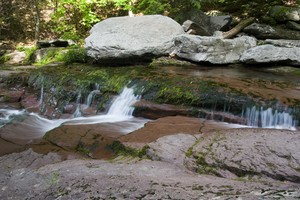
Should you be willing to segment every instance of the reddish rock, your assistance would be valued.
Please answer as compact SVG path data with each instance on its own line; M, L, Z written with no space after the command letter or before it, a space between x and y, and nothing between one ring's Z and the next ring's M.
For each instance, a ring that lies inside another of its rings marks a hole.
M169 116L173 116L180 115L187 116L190 111L189 107L181 106L166 104L155 104L155 103L143 100L141 100L134 104L135 109L136 108L134 112L134 116L138 117L142 117L150 119L156 119Z

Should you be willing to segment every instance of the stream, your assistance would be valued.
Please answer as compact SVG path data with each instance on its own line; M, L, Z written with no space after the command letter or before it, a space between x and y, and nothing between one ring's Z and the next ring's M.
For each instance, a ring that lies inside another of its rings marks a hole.
M234 116L242 119L240 124L224 120L224 117L218 119L219 123L226 123L233 128L249 127L256 128L265 128L286 129L295 131L298 127L298 120L293 113L299 113L299 108L288 104L293 100L300 100L299 76L294 74L294 68L287 67L267 68L250 68L238 66L224 67L218 67L204 66L200 68L191 66L189 67L167 66L164 67L147 69L149 74L156 74L157 77L164 77L160 81L171 77L188 82L191 77L190 84L194 84L194 81L214 81L222 86L226 84L228 88L241 93L250 93L254 96L264 97L270 99L275 102L275 106L270 107L262 106L264 104L245 106L239 107L240 113ZM79 91L76 99L76 111L67 118L51 119L37 113L26 110L22 110L6 108L0 108L0 135L3 140L19 145L23 145L28 144L40 139L49 131L61 126L95 124L110 124L112 129L122 135L124 135L141 128L151 120L141 117L133 117L134 107L131 107L142 98L147 99L147 91L142 94L135 94L136 87L147 87L147 85L141 85L140 82L135 81L138 85L125 86L121 92L111 101L109 108L104 112L91 115L85 115L82 111L90 108L95 100L95 96L101 93L101 84L95 83L93 88L89 93L84 95ZM46 90L43 85L40 89L40 94L38 102L40 111L44 109L45 99L46 95ZM234 103L230 104L231 100L229 96L229 105L224 104L223 114L230 114ZM221 111L213 110L218 106L213 106L209 109L210 115L205 118L216 120L212 116ZM128 73L137 73L136 70L141 68L128 68ZM51 90L57 92L57 89L51 86ZM165 84L170 88L179 86L172 86ZM81 99L85 99L83 104ZM150 79L146 80L149 84ZM198 116L200 119L204 116Z

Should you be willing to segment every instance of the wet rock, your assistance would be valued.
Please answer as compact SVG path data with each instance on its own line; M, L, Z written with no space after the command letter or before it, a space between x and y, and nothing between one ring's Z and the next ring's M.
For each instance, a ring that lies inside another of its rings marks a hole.
M119 138L122 143L126 143L129 145L138 143L143 144L139 146L141 146L154 141L161 137L181 133L189 134L194 135L207 132L214 130L218 130L227 129L235 127L241 127L238 125L233 125L225 123L213 121L214 120L207 120L199 118L186 117L182 116L173 116L171 117L166 117L155 120L156 121L151 121L145 124L143 128L141 128Z
M137 117L143 117L149 119L156 119L168 116L172 116L181 115L186 116L190 113L190 109L188 107L182 106L173 105L167 104L155 104L155 103L143 100L139 101L134 104L135 109L133 115Z
M240 59L241 62L248 64L253 64L274 63L281 63L289 65L299 66L300 64L300 48L298 47L289 48L283 47L278 47L271 45L261 45L263 46L259 46L249 49L243 53Z
M193 148L193 156L197 159L196 163L198 170L204 172L208 169L215 174L224 175L224 170L241 177L257 175L270 177L279 180L287 180L295 182L300 182L300 174L299 169L300 157L298 153L300 149L298 144L300 140L300 136L299 132L295 132L284 130L249 129L231 129L207 134L203 136ZM218 172L222 169L222 173Z
M88 56L92 58L93 62L114 64L128 64L133 62L146 61L150 61L152 58L167 55L172 51L174 44L172 41L173 37L184 33L183 28L176 22L169 17L157 15L144 15L146 16L134 17L117 17L104 20L98 23L91 29L89 37L85 39L87 52Z
M61 126L48 132L43 138L53 144L67 151L72 152L77 152L89 157L96 158L109 158L114 154L107 146L120 137L124 134L126 134L138 128L133 126L134 122L129 120L113 123L109 123L87 124L83 125L77 124L73 121L75 125L70 124Z
M290 21L300 21L300 8L298 7L293 7L279 6L275 6L270 9L269 14L272 18L279 22Z
M178 57L189 60L195 62L208 62L212 64L224 64L237 63L239 60L241 54L246 50L252 47L256 46L256 39L251 37L245 36L233 39L224 39L216 37L205 37L190 35L181 35L175 38L175 44L176 48L174 52Z
M15 90L4 90L0 89L0 102L11 103L16 103L21 101L23 94L24 96L25 91Z

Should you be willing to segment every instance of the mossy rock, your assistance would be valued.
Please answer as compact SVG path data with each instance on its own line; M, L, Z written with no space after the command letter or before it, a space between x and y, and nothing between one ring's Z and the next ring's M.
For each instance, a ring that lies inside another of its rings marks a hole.
M275 6L270 9L270 16L275 19L275 20L279 22L292 21L300 21L300 17L299 12L300 14L300 8L294 7L276 6Z

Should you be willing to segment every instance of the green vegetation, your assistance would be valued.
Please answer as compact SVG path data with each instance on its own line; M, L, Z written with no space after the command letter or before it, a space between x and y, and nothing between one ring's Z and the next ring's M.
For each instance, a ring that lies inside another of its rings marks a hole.
M47 52L38 52L43 50L37 50L37 53L42 58L35 63L32 63L38 66L43 66L52 63L59 63L59 62L63 63L67 65L75 63L87 63L87 56L86 51L84 48L76 47L72 47L68 48L53 48L43 49ZM26 59L27 63L31 63L32 61L32 55L36 52L36 48L32 48L28 49L25 49L26 55Z
M149 148L149 146L145 146L141 149L137 149L129 147L124 146L120 141L113 141L109 146L108 144L107 148L113 151L115 155L120 156L120 155L125 156L137 157L142 158L147 158L147 151Z
M265 18L270 8L275 5L280 5L299 6L300 0L267 0L263 1L259 0L248 1L244 0L179 0L175 1L163 0L75 0L54 0L56 1L45 0L40 1L24 0L20 1L6 0L0 3L1 10L0 15L0 39L8 39L16 41L35 40L50 38L55 38L72 39L76 41L82 41L92 26L96 23L109 17L128 15L129 9L135 13L152 14L161 14L168 13L169 16L179 22L185 20L186 16L190 11L195 12L199 10L206 11L217 10L224 13L229 13L239 18L243 18L251 16L260 19Z
M196 110L199 108L205 108L223 111L226 104L231 106L231 112L235 114L240 114L244 106L253 105L256 98L235 90L226 85L217 83L212 80L182 75L178 75L174 76L169 74L160 68L140 66L126 67L92 67L78 64L74 65L48 66L42 67L32 72L28 83L38 90L43 86L45 91L52 91L55 87L55 92L47 94L58 101L55 109L59 110L63 110L64 105L75 102L80 93L82 97L86 97L94 88L95 84L100 85L100 94L95 97L98 104L97 106L99 110L103 110L112 96L120 92L125 85L135 86L135 93L143 96L143 99L159 103L164 103L178 105L183 105L195 107L193 110L193 116L197 116L202 113Z
M6 55L2 55L1 57L0 55L0 64L2 64L10 60L10 57Z
M59 182L59 177L60 175L58 171L53 171L55 172L52 172L50 179L50 184L53 186L57 185Z

